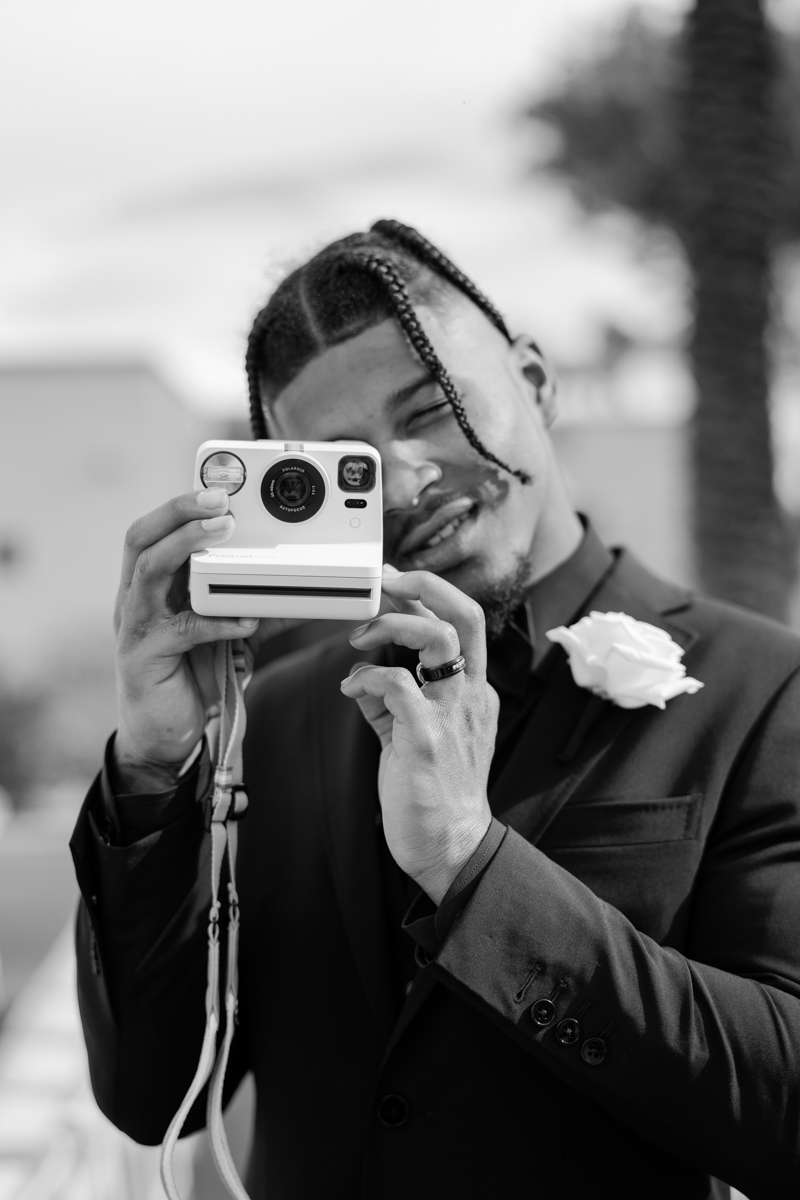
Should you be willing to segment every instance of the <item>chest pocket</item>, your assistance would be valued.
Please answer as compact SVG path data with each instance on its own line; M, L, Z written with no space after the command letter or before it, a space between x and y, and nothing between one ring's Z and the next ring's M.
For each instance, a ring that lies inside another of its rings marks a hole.
M702 853L702 842L697 836L704 796L699 793L660 800L606 800L565 806L537 844L542 851L582 881L601 898L620 910L640 931L660 942L666 940L680 948L687 902Z
M661 800L604 800L565 806L545 832L538 844L542 850L586 847L611 847L694 840L697 833L703 796L700 792Z

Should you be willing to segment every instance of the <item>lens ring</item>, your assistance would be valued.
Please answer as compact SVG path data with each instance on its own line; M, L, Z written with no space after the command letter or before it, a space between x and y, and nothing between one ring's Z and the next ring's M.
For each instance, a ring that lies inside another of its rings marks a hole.
M291 523L309 520L320 511L325 501L326 489L324 477L318 466L309 460L294 457L274 460L265 472L260 489L262 501L269 514L279 520Z

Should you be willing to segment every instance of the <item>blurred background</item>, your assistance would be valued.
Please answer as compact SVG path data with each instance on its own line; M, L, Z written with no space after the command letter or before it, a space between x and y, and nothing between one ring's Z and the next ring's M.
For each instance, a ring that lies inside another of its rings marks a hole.
M655 571L800 626L796 555L800 525L800 0L603 0L497 0L301 1L281 5L235 0L4 0L0 10L0 446L11 469L0 515L0 1199L157 1197L153 1151L136 1148L98 1116L87 1089L73 990L69 930L77 894L65 842L115 720L111 619L123 534L132 519L189 485L197 443L215 434L247 434L243 350L252 315L287 268L331 239L390 215L418 227L477 281L517 329L535 335L561 377L561 415L554 434L575 500L610 543L625 542ZM181 1149L184 1189L197 1200L219 1195L198 1138ZM246 1087L231 1122L239 1154L248 1140Z

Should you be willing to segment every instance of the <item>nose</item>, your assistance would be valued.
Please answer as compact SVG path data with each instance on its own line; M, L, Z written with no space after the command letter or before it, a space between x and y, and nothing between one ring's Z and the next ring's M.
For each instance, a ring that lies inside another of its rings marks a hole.
M382 450L383 479L383 497L384 513L388 515L395 511L403 511L415 506L426 488L442 479L442 469L438 464L423 454L416 452L412 444L405 442L401 445L394 444Z

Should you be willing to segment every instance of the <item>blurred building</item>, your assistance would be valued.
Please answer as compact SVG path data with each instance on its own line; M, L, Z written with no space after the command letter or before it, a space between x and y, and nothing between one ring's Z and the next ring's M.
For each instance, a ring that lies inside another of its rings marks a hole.
M5 500L0 511L0 678L13 682L44 677L55 663L110 646L113 603L119 580L123 535L133 519L190 486L196 446L208 435L208 424L185 406L151 367L142 362L5 366L0 369L0 442L5 458Z

